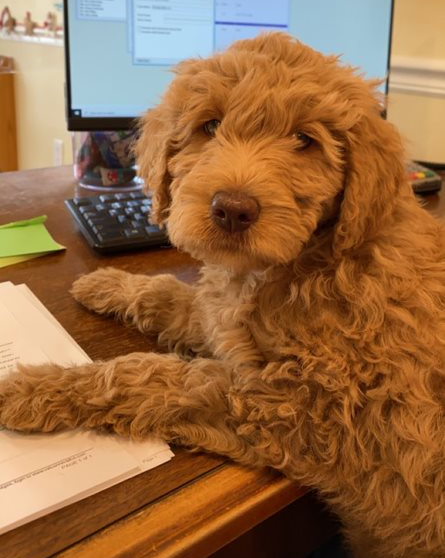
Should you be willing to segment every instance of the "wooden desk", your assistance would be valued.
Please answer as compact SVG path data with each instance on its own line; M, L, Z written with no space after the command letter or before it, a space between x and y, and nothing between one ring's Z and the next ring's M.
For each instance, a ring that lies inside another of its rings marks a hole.
M189 453L174 447L175 456L170 462L84 500L0 536L0 558L137 558L242 558L302 558L319 545L333 532L334 527L313 495L270 470L251 471L213 455ZM75 195L75 186L69 166L59 168L0 174L0 223L24 219L43 214L48 216L47 227L56 240L67 247L66 251L0 269L0 281L25 282L65 328L93 359L105 359L129 352L154 349L154 342L136 331L89 312L76 303L68 292L75 278L98 267L111 265L132 272L152 274L169 272L186 281L193 281L197 275L198 264L186 255L171 249L103 257L93 253L77 230L62 201Z

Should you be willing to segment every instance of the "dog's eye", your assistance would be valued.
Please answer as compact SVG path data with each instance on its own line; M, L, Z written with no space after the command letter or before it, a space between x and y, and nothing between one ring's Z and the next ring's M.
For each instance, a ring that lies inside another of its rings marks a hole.
M299 150L303 150L307 148L312 144L314 140L309 136L303 132L298 131L294 133L294 135L297 141L297 149Z
M215 137L216 133L217 130L221 123L222 122L216 119L212 119L204 123L204 126L203 126L205 133L211 137Z

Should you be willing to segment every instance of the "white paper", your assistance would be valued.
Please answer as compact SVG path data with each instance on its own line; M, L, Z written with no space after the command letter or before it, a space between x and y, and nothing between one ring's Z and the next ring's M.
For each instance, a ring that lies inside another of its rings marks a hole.
M114 438L109 436L102 439L95 433L70 434L65 433L57 434L49 444L46 435L30 435L26 436L4 430L1 434L0 445L2 449L7 445L15 452L21 449L14 457L3 459L0 466L0 533L4 532L80 499L99 491L140 472L139 464L127 452L123 452Z
M53 434L34 434L28 435L2 430L0 434L0 534L52 511L90 495L141 472L154 467L170 459L173 454L166 443L158 440L139 443L109 435L109 436L79 430ZM91 362L86 354L67 333L60 324L25 285L15 286L11 282L0 283L0 375L14 368L16 362L38 364L50 361L66 366Z
M40 311L35 303L29 303L30 298L34 296L30 290L24 297L23 290L15 288L13 284L9 283L0 283L0 301L14 317L19 324L20 330L27 341L31 340L42 350L46 357L45 361L55 362L63 366L68 366L72 364L83 364L91 361L87 356L67 334L56 320L48 320L47 316Z
M15 316L4 303L1 297L0 300L0 376L5 375L14 369L18 361L29 364L38 364L47 360L47 356L33 339L29 339L26 334L22 329L20 323Z

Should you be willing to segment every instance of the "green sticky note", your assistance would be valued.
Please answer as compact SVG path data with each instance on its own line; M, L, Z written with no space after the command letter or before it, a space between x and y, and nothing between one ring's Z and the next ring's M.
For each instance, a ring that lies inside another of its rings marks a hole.
M26 220L8 223L3 225L0 225L0 229L10 228L14 228L22 226L28 226L36 224L40 224L45 223L47 219L47 215L43 215L36 217Z
M29 220L10 223L0 226L0 267L2 267L1 259L24 256L28 257L39 254L43 255L47 253L64 249L65 247L54 241L45 226L46 216L40 216ZM8 265L15 262L11 261ZM17 257L17 261L21 261Z

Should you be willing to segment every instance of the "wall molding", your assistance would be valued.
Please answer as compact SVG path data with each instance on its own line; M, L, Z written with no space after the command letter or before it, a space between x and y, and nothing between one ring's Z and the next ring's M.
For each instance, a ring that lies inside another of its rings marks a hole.
M393 56L391 60L391 66L389 84L390 91L401 92L407 92L433 96L441 96L445 98L445 59L436 59L416 57Z
M0 30L0 40L5 40L22 42L43 44L48 45L63 47L64 43L63 38L63 34L60 33L56 36L51 36L42 32L37 32L33 35L26 35L22 33L8 33L4 30Z

